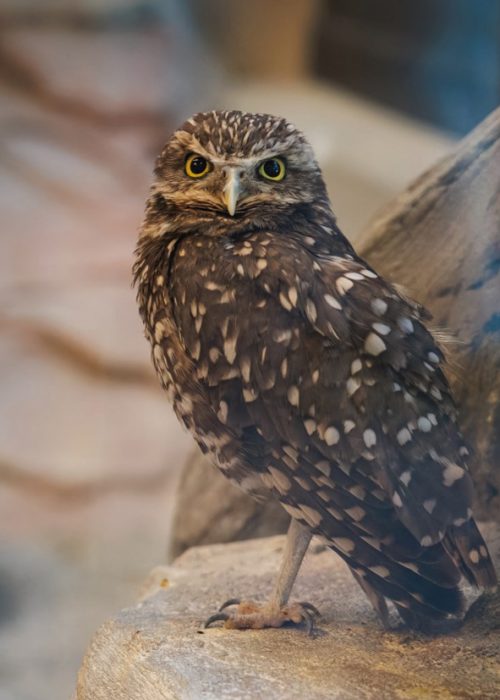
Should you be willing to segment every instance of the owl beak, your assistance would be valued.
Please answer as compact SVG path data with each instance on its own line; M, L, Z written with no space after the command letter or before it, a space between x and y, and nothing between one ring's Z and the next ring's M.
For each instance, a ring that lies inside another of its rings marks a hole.
M223 200L228 212L232 216L234 216L238 200L241 193L241 168L236 167L226 166L223 170L226 180L223 190Z

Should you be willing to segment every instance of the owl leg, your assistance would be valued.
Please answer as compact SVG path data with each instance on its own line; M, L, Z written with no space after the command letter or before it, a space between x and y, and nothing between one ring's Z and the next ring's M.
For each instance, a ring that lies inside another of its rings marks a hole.
M288 622L299 624L305 621L309 634L312 630L315 617L319 614L315 607L306 602L300 602L289 603L289 597L301 564L311 539L311 533L295 520L292 519L288 530L283 557L279 572L271 598L267 603L261 604L251 601L242 601L238 599L230 599L220 608L219 612L209 618L205 624L205 628L219 620L224 621L224 627L231 629L261 629L267 627L279 627ZM231 606L237 606L232 610L227 610Z

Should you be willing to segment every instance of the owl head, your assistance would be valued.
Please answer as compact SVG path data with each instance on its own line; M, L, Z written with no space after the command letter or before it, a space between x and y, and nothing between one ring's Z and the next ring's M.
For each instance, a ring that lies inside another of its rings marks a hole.
M235 228L260 221L266 225L279 214L293 215L294 209L327 199L325 187L320 170L311 147L301 132L283 118L264 114L254 114L237 111L213 111L194 115L175 131L158 158L155 170L155 179L149 205L158 223L161 212L170 214L169 222L190 226L211 223L218 232L225 227Z

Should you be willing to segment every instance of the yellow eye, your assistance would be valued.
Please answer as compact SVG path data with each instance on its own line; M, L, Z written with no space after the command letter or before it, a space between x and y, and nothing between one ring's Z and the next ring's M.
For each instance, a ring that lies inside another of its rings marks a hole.
M186 160L185 165L185 171L188 176L192 178L200 178L204 176L208 173L210 169L210 165L206 158L202 156L195 154L190 154Z
M260 176L266 179L274 181L281 181L285 177L286 169L284 161L279 158L272 158L262 162L257 169Z

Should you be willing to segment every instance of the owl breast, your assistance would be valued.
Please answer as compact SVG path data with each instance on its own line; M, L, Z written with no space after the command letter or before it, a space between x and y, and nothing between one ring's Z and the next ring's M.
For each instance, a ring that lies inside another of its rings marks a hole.
M262 339L273 326L273 319L269 317L265 290L256 286L255 281L267 267L266 249L271 237L260 236L260 240L244 240L239 242L207 236L187 236L171 245L169 253L158 261L154 274L150 269L147 274L154 291L149 296L149 309L145 312L154 365L179 419L193 435L203 452L208 453L225 475L256 496L262 486L258 472L264 468L268 448L249 413L247 403L253 398L241 381L250 370L251 354L262 351ZM274 382L275 371L266 379L270 387ZM254 334L251 328L260 330Z

